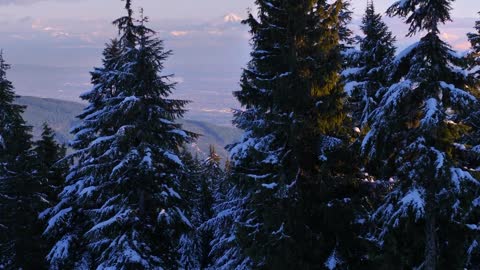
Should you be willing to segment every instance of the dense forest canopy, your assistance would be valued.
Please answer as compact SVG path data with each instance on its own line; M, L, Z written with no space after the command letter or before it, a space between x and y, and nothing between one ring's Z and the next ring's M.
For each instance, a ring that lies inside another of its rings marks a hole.
M192 147L202 135L187 129L182 123L190 101L171 97L176 91L176 82L164 69L173 52L166 48L159 34L149 28L148 10L133 11L132 0L121 1L125 13L113 22L118 32L105 46L100 65L90 72L92 88L80 96L86 104L70 131L72 138L66 146L58 142L53 129L45 122L37 139L23 117L26 107L17 104L14 86L8 78L9 66L0 52L0 269L118 269L122 270L137 269L309 270L388 269L480 269L480 17L467 36L471 46L467 51L457 52L442 36L441 27L451 22L452 0L394 0L385 15L376 12L374 1L367 1L358 36L353 35L351 3L347 0L255 0L256 7L242 23L250 29L252 50L233 95L241 105L233 114L233 123L242 133L241 139L224 146L229 155L225 160L212 144L203 156ZM403 51L396 49L396 39L382 16L399 17L414 42Z

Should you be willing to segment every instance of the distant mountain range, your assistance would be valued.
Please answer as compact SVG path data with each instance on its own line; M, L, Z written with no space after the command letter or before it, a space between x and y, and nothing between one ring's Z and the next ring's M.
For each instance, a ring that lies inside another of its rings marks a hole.
M56 132L57 138L60 142L65 143L72 137L69 133L70 128L78 122L76 118L82 111L85 105L74 102L55 99L50 99L26 96L22 96L17 101L18 104L27 106L24 116L29 125L33 126L33 134L36 139L41 133L41 126L46 121ZM192 149L201 155L208 152L209 145L214 145L220 155L224 158L228 155L224 148L225 146L239 139L241 135L241 131L233 127L221 126L201 121L187 120L180 121L185 129L202 135L197 142L191 145Z

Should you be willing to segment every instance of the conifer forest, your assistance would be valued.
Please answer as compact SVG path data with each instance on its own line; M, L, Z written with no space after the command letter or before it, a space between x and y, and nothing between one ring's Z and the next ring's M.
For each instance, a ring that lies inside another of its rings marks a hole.
M468 35L470 49L458 52L442 38L440 28L451 22L453 0L392 0L385 14L377 11L373 0L366 1L359 36L352 32L352 13L349 0L255 0L256 7L242 23L250 30L251 59L244 67L233 95L242 106L234 111L233 124L243 131L241 139L225 146L230 158L222 159L213 145L206 156L200 156L187 148L202 135L185 129L179 122L188 110L189 101L173 98L176 82L163 69L173 52L166 48L160 34L149 28L148 15L156 10L133 10L131 0L117 1L125 10L113 23L117 33L104 47L100 66L90 70L91 86L80 98L87 104L70 131L74 138L66 145L56 140L54 130L45 123L40 139L34 139L30 127L22 116L25 106L17 105L15 89L9 78L8 52L0 53L0 269L25 270L142 270L208 270L480 270L480 16ZM412 42L405 50L396 48L396 38L385 22L386 17L399 17Z

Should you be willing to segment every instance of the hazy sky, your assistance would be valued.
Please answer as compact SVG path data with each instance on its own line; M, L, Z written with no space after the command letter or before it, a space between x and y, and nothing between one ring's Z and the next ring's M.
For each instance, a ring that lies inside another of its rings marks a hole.
M8 75L15 84L18 94L77 100L79 94L89 89L89 70L100 63L102 50L106 42L117 33L111 21L124 14L124 3L119 0L0 0L0 48L4 49L6 60L14 66ZM194 114L203 114L211 117L223 114L228 115L229 108L238 107L230 92L238 89L238 82L241 70L249 58L249 41L248 28L240 24L240 20L246 16L248 9L254 7L254 0L133 0L136 11L141 5L150 19L149 26L154 29L165 42L166 48L174 50L174 55L167 61L166 72L174 73L179 84L176 96L195 101L190 107ZM468 48L465 35L472 28L480 10L480 0L456 0L453 9L454 22L443 28L442 37L456 48L463 50ZM404 38L406 26L399 20L387 18L387 22L397 37L400 49L406 46L413 40ZM351 0L355 14L352 27L357 33L360 19L366 4L366 0ZM377 11L383 12L394 0L375 0Z
M74 17L81 18L115 18L121 10L122 6L118 2L120 0L0 0L0 5L8 6L8 10L5 14L21 16L29 16L34 15L40 18L70 18ZM194 19L203 18L211 18L222 14L234 12L240 14L245 13L246 9L253 7L254 0L147 0L135 0L134 4L152 12L151 16L157 18L171 19L186 18ZM477 0L457 0L454 4L453 16L458 17L474 17L480 8L480 5ZM366 0L352 0L352 4L357 13L361 13L365 7ZM375 4L381 12L396 0L376 0Z

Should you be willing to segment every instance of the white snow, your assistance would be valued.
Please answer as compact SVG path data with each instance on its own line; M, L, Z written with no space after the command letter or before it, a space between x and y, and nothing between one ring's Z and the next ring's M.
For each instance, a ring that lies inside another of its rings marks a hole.
M395 58L395 62L400 62L402 60L416 48L419 44L419 42L416 42L414 43L399 53Z
M466 91L462 89L460 89L456 87L452 84L448 84L448 83L442 81L441 83L440 81L440 86L444 89L449 91L450 93L450 98L454 105L460 106L468 104L475 104L478 100L472 95Z
M181 166L183 166L183 164L179 157L175 154L172 153L168 151L166 151L165 153L164 151L164 156L170 160Z
M477 185L478 186L480 186L480 184L470 173L459 168L450 168L451 177L451 181L452 183L455 187L458 192L460 189L461 182L463 182L465 180L469 181Z
M438 112L439 114L439 105L436 99L434 98L430 98L426 100L424 110L425 114L422 120L421 121L421 125L425 127L429 127L439 123Z
M61 260L67 258L69 254L69 250L70 244L73 240L73 237L70 235L65 235L60 241L56 242L54 246L51 250L47 256L47 257L50 261L55 260Z
M346 93L348 96L352 96L352 94L356 87L360 86L364 84L363 82L351 81L347 83L346 83L344 87L345 94Z
M279 185L276 183L270 183L268 184L262 184L262 188L263 187L267 189L273 189Z
M421 188L416 188L414 187L402 198L400 202L401 206L399 210L398 211L402 213L403 216L406 215L407 211L409 207L412 207L415 213L417 219L421 218L424 215L425 211L425 202L423 198L425 193L425 191Z
M72 211L72 207L70 207L61 210L51 218L48 220L48 224L46 230L45 228L44 234L46 234L58 223L64 220L65 216L70 212Z
M328 258L324 265L330 270L333 270L337 268L337 266L341 264L341 260L338 258L337 253L335 248Z
M185 131L183 130L177 129L173 129L175 130L171 130L167 132L175 134L182 136L182 137L186 138L188 137Z
M89 234L98 232L99 231L103 230L107 227L128 217L131 212L130 210L122 210L110 218L104 221L98 223L94 226L88 231L84 234Z

